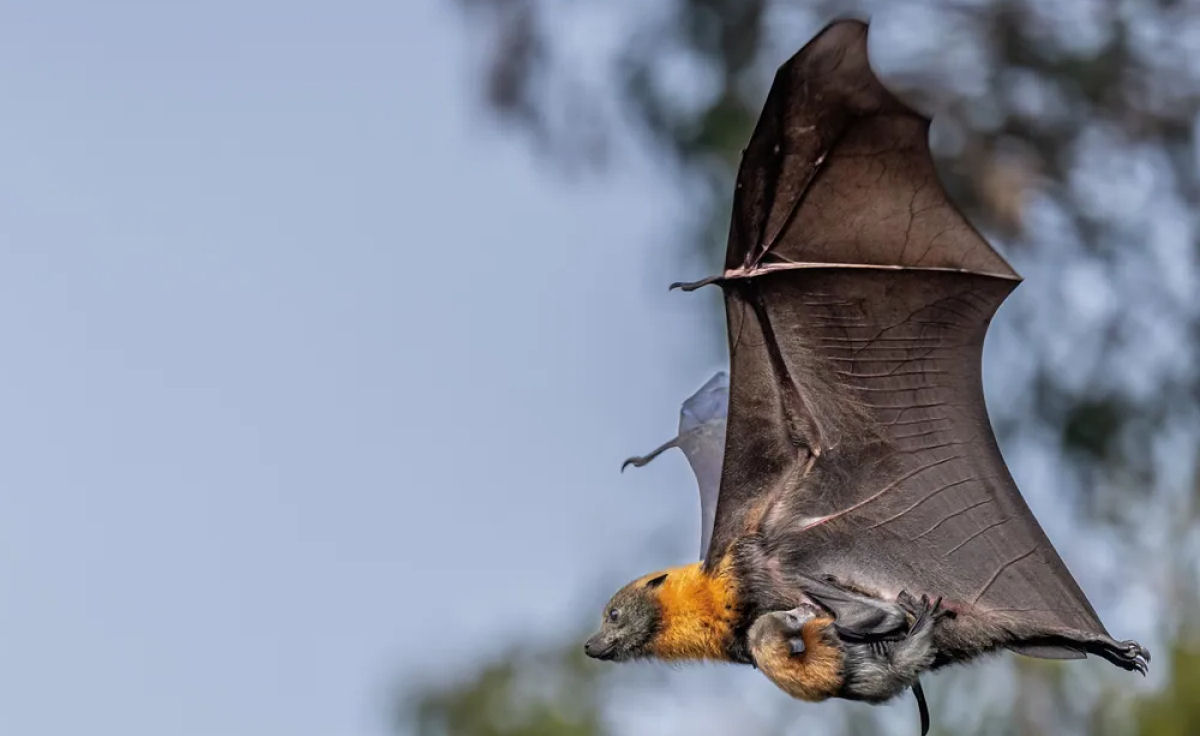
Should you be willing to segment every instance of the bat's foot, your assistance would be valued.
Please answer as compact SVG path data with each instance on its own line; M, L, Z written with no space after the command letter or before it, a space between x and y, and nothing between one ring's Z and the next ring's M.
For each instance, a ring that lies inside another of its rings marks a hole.
M913 617L914 621L910 631L915 631L920 626L930 623L935 623L944 618L954 619L955 615L953 611L943 607L941 597L931 600L928 595L923 594L919 599L902 590L897 597L897 603L908 613Z
M1145 677L1151 657L1149 651L1137 642L1132 640L1117 642L1115 647L1108 647L1100 654L1115 664L1128 670L1138 672Z
M942 607L942 597L932 600L926 595L922 595L916 613L915 619L910 631L910 635L936 623L943 618L952 617L952 612Z

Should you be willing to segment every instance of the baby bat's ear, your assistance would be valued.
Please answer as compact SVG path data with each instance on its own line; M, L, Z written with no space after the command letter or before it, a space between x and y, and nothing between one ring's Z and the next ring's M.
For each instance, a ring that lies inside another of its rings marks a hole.
M659 587L666 579L668 577L668 573L664 573L647 581L644 585L645 588L651 589Z

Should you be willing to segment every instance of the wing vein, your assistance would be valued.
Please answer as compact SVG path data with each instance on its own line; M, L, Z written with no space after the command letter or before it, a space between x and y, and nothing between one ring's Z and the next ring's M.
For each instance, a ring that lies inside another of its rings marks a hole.
M915 541L931 533L947 521L968 512L973 509L986 504L992 503L992 499L988 498L967 506L944 517L939 521L928 529L910 540Z
M975 605L979 600L991 587L1005 570L1020 561L1034 554L1038 550L1036 545L1028 551L1010 560L998 568L979 592L977 593L972 601L972 605Z
M1012 517L1005 517L1005 518L994 522L980 529L946 552L944 556L948 556L978 537L992 529L1010 521Z
M976 480L973 476L940 487L893 516L888 518L873 525L867 528L873 529L890 523L898 519L932 498L946 490Z
M894 480L875 493L843 510L811 520L800 528L800 532L850 513L874 501L908 480L935 467L957 460L964 459L963 455L955 455L920 466L906 474Z

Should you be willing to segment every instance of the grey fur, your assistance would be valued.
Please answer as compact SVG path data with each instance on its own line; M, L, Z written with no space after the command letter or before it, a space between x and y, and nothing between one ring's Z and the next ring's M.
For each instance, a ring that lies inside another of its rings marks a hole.
M913 686L922 672L931 667L936 655L934 636L935 626L941 615L935 604L928 605L918 616L907 636L897 641L884 640L845 645L846 662L843 697L876 703L888 700Z
M585 644L585 653L590 657L603 660L622 661L648 657L647 647L661 626L662 610L652 591L665 578L666 574L648 581L631 583L620 590L611 598L604 610L601 628Z

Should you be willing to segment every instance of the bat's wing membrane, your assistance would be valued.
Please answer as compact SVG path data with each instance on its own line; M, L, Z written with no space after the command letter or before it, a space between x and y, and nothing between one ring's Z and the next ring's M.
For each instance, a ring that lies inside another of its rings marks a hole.
M754 528L767 537L793 570L845 579L871 591L938 595L1004 622L1011 618L1031 633L1026 650L1042 656L1074 654L1069 642L1107 634L1094 611L1027 507L1004 465L986 413L980 379L981 350L988 322L1020 278L950 203L936 175L927 143L928 122L889 94L868 67L865 24L843 20L827 28L779 70L739 170L725 273L718 280L725 290L732 375L726 449L709 564L720 558L732 540Z
M722 371L717 373L683 403L680 410L678 435L647 455L627 459L623 465L643 466L666 449L676 447L683 451L697 481L701 506L701 538L700 555L702 559L708 548L714 524L724 450L729 389L728 374Z
M716 512L726 437L726 422L729 392L728 374L720 371L682 405L677 444L685 454L698 483L701 506L701 539L699 553L702 559L710 544Z

